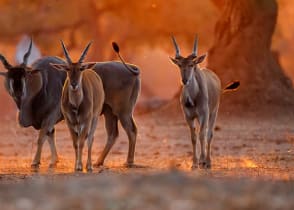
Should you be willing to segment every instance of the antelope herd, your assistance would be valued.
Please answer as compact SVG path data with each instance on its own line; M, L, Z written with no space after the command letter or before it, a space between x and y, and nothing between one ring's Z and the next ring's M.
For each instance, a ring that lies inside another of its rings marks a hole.
M122 61L92 62L83 62L90 47L91 41L82 53L77 63L72 61L62 40L61 43L66 61L58 57L48 56L37 59L31 66L27 65L33 43L31 38L27 52L24 54L22 64L12 66L1 53L0 59L7 72L0 72L4 79L5 88L15 102L18 109L18 122L23 127L32 126L39 131L37 151L31 165L32 168L38 168L40 164L42 149L45 139L49 142L51 153L50 167L55 167L58 161L55 139L55 125L64 119L68 127L75 152L75 171L83 171L82 158L82 152L86 139L88 147L88 157L86 167L87 172L92 170L92 163L91 150L99 115L104 115L107 140L105 147L94 165L96 167L103 165L105 159L118 137L118 120L128 135L129 145L125 167L133 167L137 134L137 127L133 117L133 113L140 90L141 85L139 68L135 65L126 63L121 56L117 43L112 43L114 50ZM222 90L218 76L211 70L199 67L199 63L205 59L206 55L197 56L198 41L196 37L194 44L192 54L187 57L181 56L179 47L173 35L172 40L176 51L175 58L170 59L179 67L183 86L180 99L183 112L190 130L193 151L192 168L211 168L211 158L210 154L212 138L222 92L237 89L240 83L237 81L230 84ZM196 153L197 135L195 131L195 118L198 122L200 129L199 135L200 145L200 154L199 161Z

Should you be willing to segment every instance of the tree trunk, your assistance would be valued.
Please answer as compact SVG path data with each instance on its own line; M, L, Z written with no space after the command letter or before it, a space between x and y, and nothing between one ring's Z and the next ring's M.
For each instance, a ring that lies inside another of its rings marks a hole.
M271 43L276 24L277 18L278 6L275 0L225 0L222 7L218 4L217 6L223 9L215 28L215 39L212 47L209 51L208 62L208 68L212 69L220 76L223 85L232 80L240 80L241 85L238 91L234 93L226 94L222 99L225 105L231 107L238 104L243 107L255 109L262 106L271 104L281 106L293 104L294 96L291 82L284 74L281 67L277 61L277 57L271 51Z

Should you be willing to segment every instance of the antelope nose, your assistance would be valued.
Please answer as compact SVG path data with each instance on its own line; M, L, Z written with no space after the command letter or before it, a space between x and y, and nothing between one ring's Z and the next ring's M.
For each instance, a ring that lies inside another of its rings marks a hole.
M71 83L71 87L74 91L75 90L78 88L78 84L76 83Z
M187 79L182 79L182 82L185 86L187 82Z

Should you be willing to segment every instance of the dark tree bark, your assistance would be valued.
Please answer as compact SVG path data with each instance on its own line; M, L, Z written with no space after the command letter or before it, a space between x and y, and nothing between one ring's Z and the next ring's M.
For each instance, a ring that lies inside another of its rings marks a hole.
M208 62L208 67L216 72L220 77L223 84L233 80L241 80L241 86L237 93L228 94L223 98L225 105L234 104L232 105L241 104L246 107L255 109L262 106L271 104L276 105L286 105L293 104L294 96L291 82L284 74L277 60L277 54L275 57L271 49L272 36L275 29L277 18L278 6L276 0L225 0L222 5L216 5L223 10L215 28L215 38L213 46L209 51Z

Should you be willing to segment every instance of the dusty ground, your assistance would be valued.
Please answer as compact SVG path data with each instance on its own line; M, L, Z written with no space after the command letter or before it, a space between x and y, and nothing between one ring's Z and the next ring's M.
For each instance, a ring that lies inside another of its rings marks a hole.
M217 124L213 145L213 170L191 170L191 147L188 130L181 116L174 113L170 115L157 113L136 116L139 132L136 151L136 163L143 167L128 170L122 166L126 158L128 139L120 126L120 136L108 157L103 168L95 169L93 173L74 173L73 169L74 157L73 149L66 126L63 122L57 125L57 147L60 159L57 169L48 169L50 154L48 145L45 143L41 168L37 171L32 171L29 167L36 149L36 142L37 132L32 129L24 129L18 127L13 117L7 118L1 122L0 140L0 197L1 209L148 209L211 209L294 209L294 122L292 114L280 116L273 112L265 116L252 115L239 117L228 112L220 114ZM95 161L105 142L104 121L102 117L95 136L93 155Z

